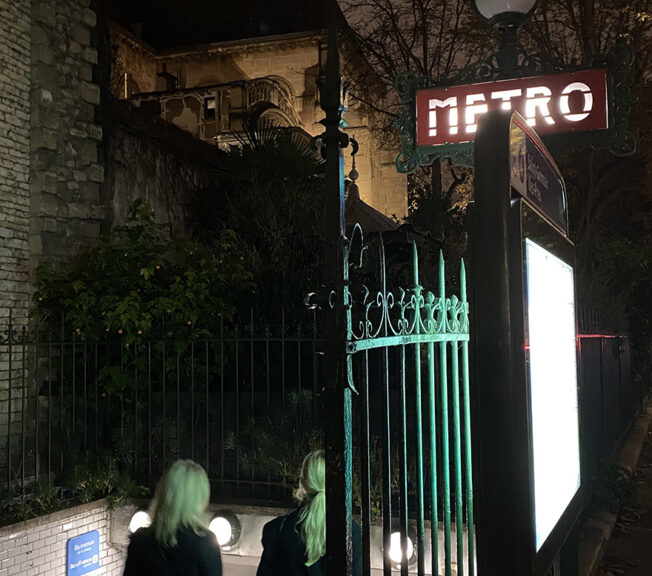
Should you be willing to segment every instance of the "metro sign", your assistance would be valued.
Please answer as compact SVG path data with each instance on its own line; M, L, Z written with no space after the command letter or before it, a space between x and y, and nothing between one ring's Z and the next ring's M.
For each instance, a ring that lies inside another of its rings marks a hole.
M578 72L513 79L468 85L418 90L416 96L417 146L428 146L468 142L474 140L478 117L492 110L516 110L525 118L526 122L540 134L608 129L607 81L605 70L596 69Z

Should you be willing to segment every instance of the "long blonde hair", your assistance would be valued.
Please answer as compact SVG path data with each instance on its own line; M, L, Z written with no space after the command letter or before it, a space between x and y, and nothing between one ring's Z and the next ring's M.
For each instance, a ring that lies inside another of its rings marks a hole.
M158 484L152 504L152 525L156 542L165 547L173 547L177 545L177 532L180 527L189 527L198 534L203 534L207 529L205 513L210 497L210 485L205 471L200 465L190 460L177 460L162 478Z
M299 487L294 491L294 496L301 506L297 527L306 549L306 566L310 566L315 563L325 554L326 546L326 517L325 472L325 455L323 449L318 449L309 453L303 460L299 482Z

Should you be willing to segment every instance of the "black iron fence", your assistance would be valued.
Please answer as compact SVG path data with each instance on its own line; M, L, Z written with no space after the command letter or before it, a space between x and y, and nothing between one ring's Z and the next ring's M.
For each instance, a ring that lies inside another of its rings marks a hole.
M10 493L23 492L36 482L70 486L70 477L81 467L119 466L134 480L151 488L168 465L179 457L193 458L204 466L218 495L271 501L288 498L286 478L295 476L304 453L319 440L315 427L317 423L317 325L313 316L306 324L288 323L283 314L277 324L258 323L252 313L245 324L233 325L221 321L209 338L188 332L182 340L169 337L128 342L120 340L85 341L66 328L48 333L7 318L0 327L0 485Z
M641 406L646 391L636 384L632 376L632 357L631 344L628 337L588 331L580 333L579 342L581 423L583 480L589 488L598 476L604 463L610 458L619 445Z
M117 465L138 482L151 488L167 466L178 457L194 458L209 472L216 495L267 501L287 500L302 458L312 445L321 442L320 401L318 375L318 330L314 316L302 324L281 317L278 323L263 324L251 314L247 321L236 325L220 322L211 337L197 337L145 339L127 344L119 339L92 341L80 339L73 330L44 331L9 318L0 321L0 491L14 493L28 492L35 483L68 486L77 469ZM580 364L584 481L593 480L622 438L640 405L644 391L631 378L631 347L628 337L600 333L597 322L580 322ZM359 485L355 485L354 504L359 505ZM354 417L359 418L358 400L354 401Z
M647 386L635 381L632 369L632 345L629 337L616 330L607 328L604 316L600 310L580 305L578 309L578 353L580 384L580 400L582 451L582 466L583 482L590 492L606 463L620 445L640 408L648 390Z

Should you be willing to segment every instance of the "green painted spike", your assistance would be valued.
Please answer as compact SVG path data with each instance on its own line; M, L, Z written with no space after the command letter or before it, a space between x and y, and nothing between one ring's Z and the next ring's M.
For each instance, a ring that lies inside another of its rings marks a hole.
M442 250L440 250L439 255L439 297L443 299L445 296L445 263Z
M467 301L466 278L466 272L465 265L463 257L461 260L460 281L460 294L462 303Z
M418 252L416 242L413 241L412 245L413 247L413 261L414 279L415 287L419 286L419 271L418 256Z

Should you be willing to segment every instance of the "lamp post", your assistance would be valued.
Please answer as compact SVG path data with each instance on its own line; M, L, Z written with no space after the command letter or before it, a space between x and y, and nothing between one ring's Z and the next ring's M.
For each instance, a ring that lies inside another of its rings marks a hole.
M518 49L517 32L518 28L530 15L536 8L537 0L475 0L476 10L490 25L500 33L499 49L496 57L499 69L499 77L504 78L516 75L518 67Z

